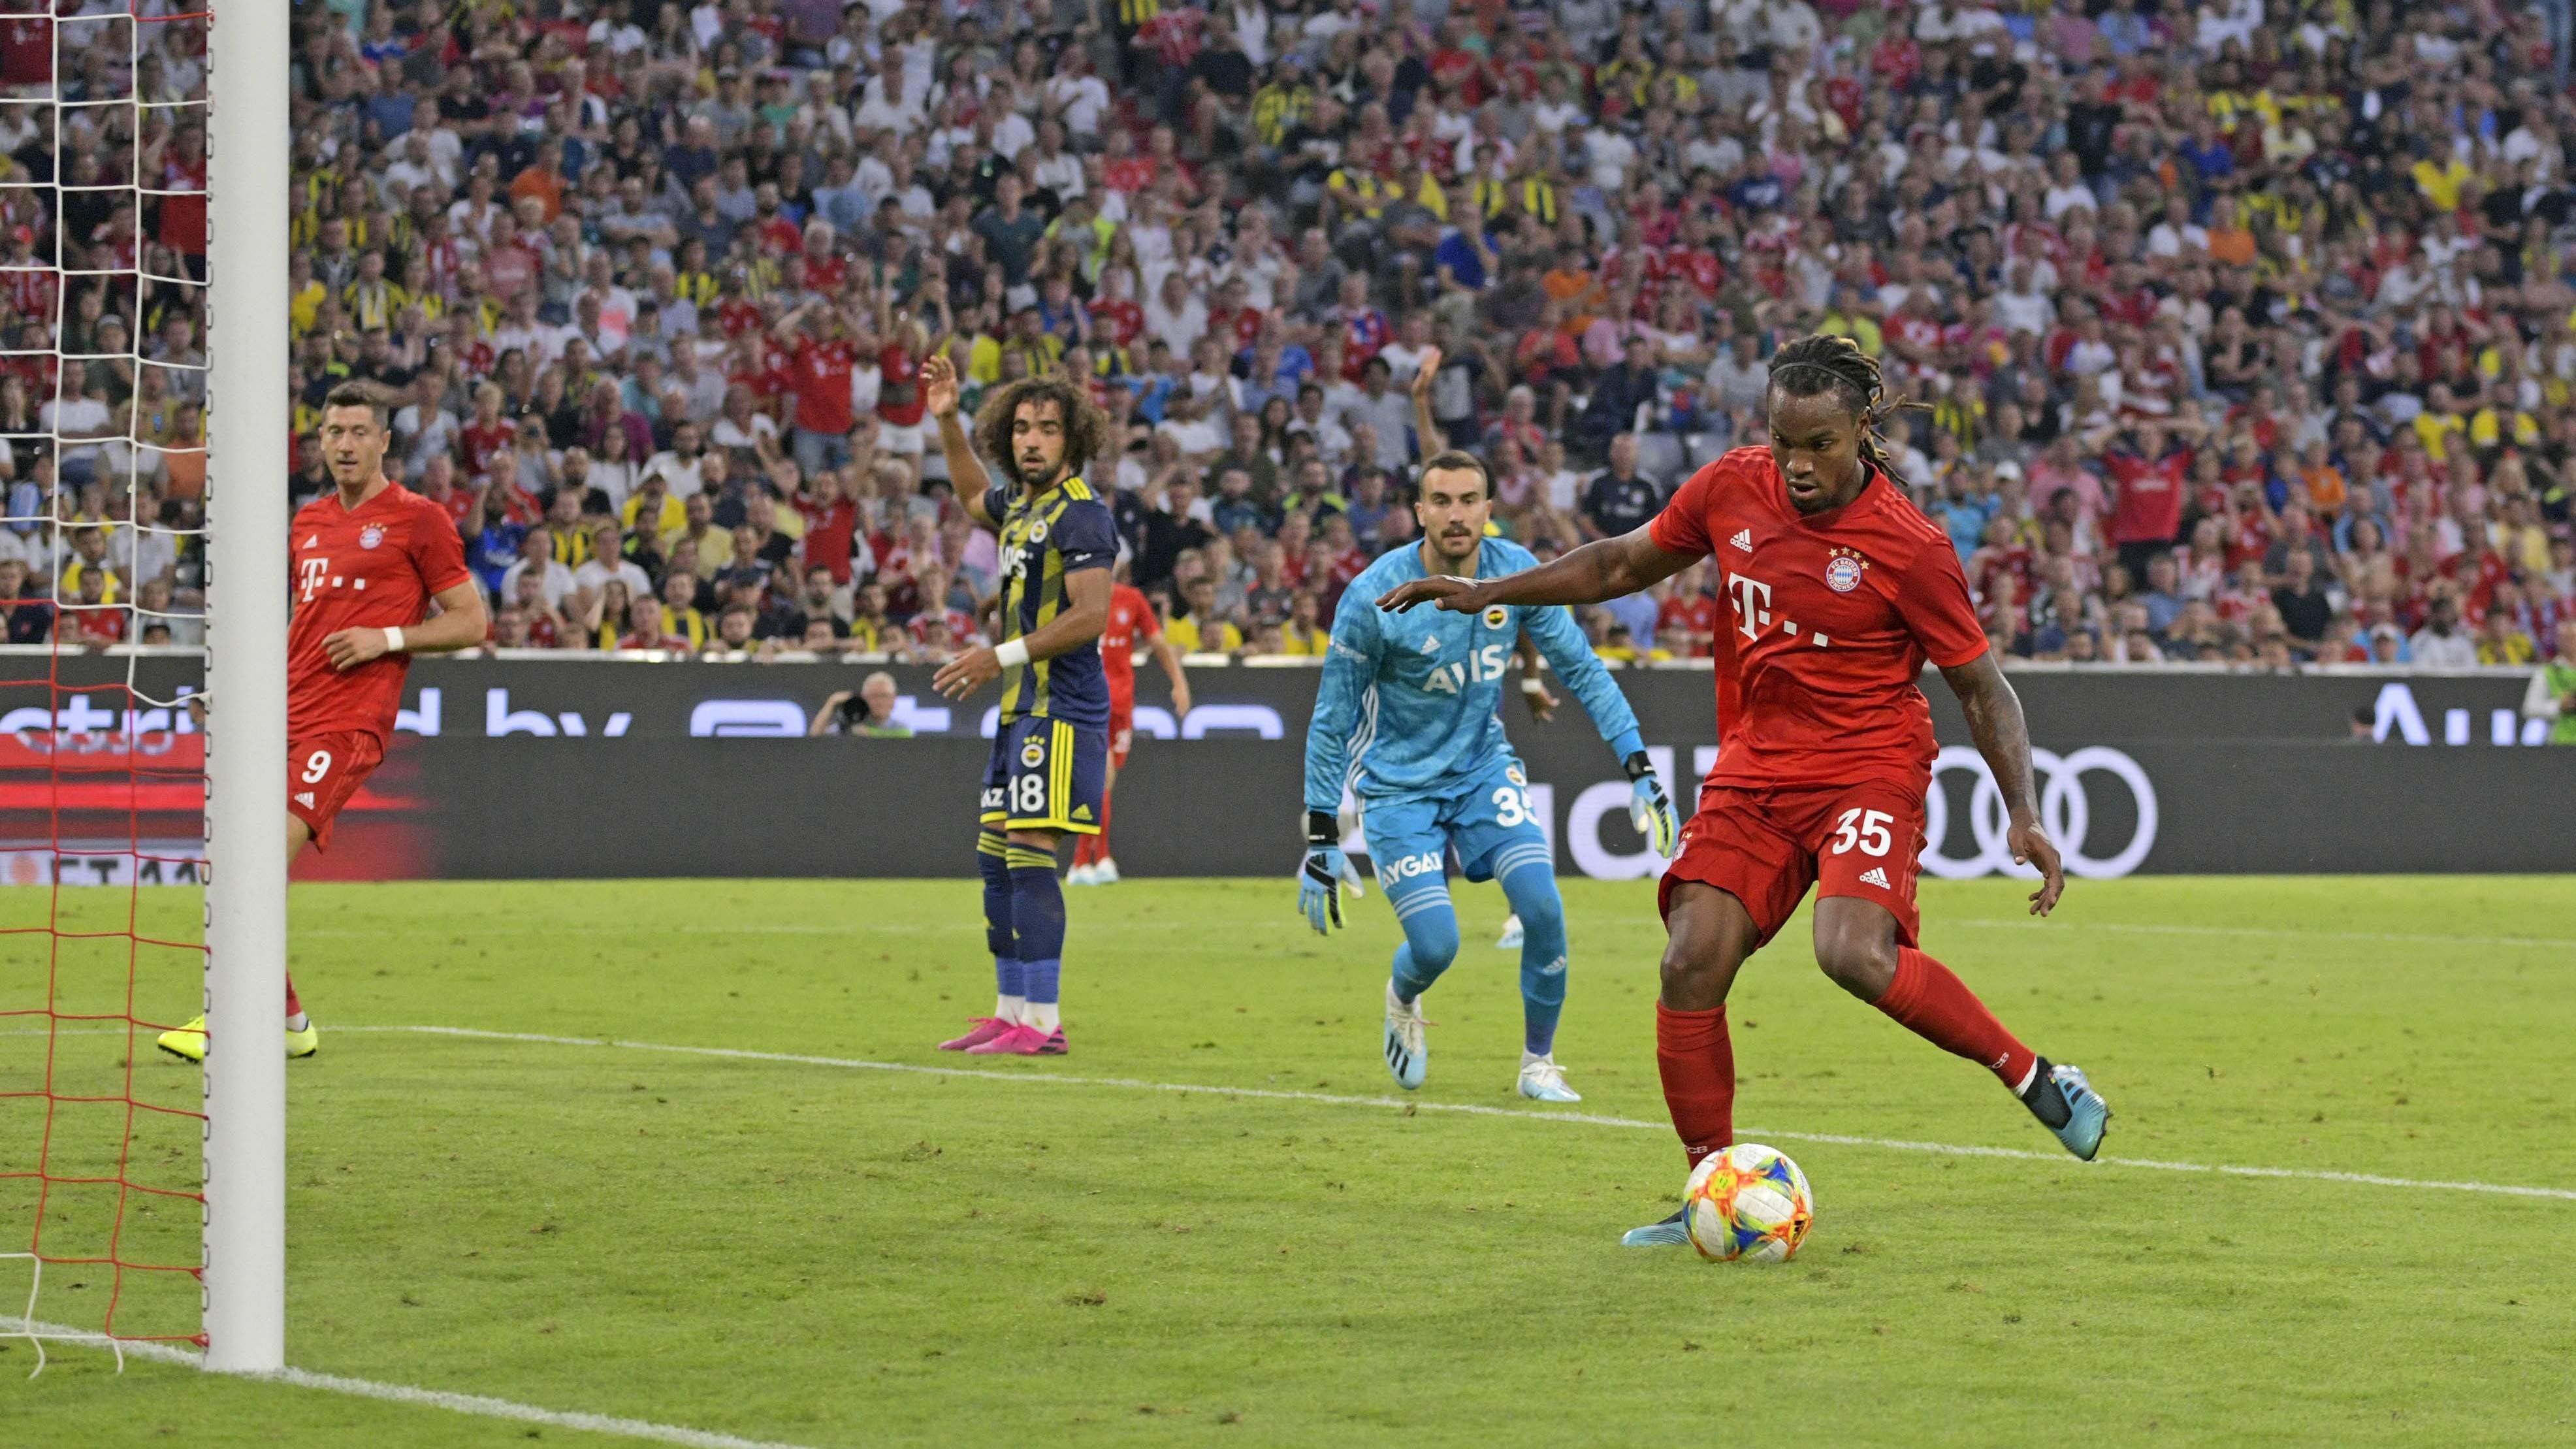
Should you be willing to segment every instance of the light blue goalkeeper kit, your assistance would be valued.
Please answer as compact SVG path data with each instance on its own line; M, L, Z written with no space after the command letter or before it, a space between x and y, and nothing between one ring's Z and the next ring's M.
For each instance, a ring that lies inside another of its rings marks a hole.
M1338 812L1346 786L1358 801L1367 851L1406 938L1393 955L1392 992L1408 1004L1435 982L1457 955L1460 936L1445 877L1446 852L1453 846L1467 880L1498 880L1525 928L1521 967L1527 1053L1549 1056L1566 986L1566 936L1549 841L1531 805L1526 776L1497 712L1517 640L1525 631L1620 760L1643 759L1637 718L1565 607L1496 605L1471 616L1422 605L1400 613L1380 611L1374 601L1391 588L1426 576L1419 543L1409 543L1378 558L1349 585L1338 606L1306 745L1304 801L1310 820ZM1490 537L1482 541L1475 576L1490 578L1535 567L1535 556L1515 543Z

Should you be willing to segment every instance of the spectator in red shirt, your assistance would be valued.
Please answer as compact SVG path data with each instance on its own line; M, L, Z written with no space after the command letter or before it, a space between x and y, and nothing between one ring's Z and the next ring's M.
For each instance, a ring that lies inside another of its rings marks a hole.
M809 480L849 462L848 435L854 425L853 378L858 353L844 316L828 299L817 297L800 304L781 317L771 332L789 354L785 373L793 399L792 454Z

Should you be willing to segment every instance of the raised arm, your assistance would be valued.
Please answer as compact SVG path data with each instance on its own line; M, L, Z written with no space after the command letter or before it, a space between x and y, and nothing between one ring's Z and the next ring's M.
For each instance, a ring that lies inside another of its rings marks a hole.
M1419 367L1410 385L1409 393L1414 412L1417 440L1421 457L1427 459L1446 449L1448 445L1444 430L1439 427L1432 413L1431 396L1437 373L1442 361L1442 352L1438 347L1425 348L1420 358Z
M1378 607L1399 612L1429 601L1445 611L1475 613L1495 604L1593 604L1638 592L1689 567L1701 555L1672 552L1652 539L1647 525L1620 536L1588 543L1536 568L1485 580L1440 575L1406 583L1379 598Z
M959 384L952 361L943 353L934 353L924 359L920 369L925 405L937 421L943 454L948 466L955 496L976 524L998 530L1000 522L991 516L984 503L990 484L986 471L973 452L971 440L959 418Z
M2040 823L2030 746L2024 712L1991 649L1962 664L1941 671L1962 706L1974 742L2000 790L2009 813L2008 846L2016 863L2036 864L2043 876L2041 888L2030 896L2032 914L2045 916L2053 909L2065 886L2060 854Z

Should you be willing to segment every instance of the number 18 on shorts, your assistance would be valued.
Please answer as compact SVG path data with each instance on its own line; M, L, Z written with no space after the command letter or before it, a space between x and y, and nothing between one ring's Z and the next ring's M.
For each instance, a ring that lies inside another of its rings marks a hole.
M984 776L979 818L984 827L1008 830L1046 829L1083 834L1098 834L1109 749L1106 730L1033 715L1005 723L998 729Z

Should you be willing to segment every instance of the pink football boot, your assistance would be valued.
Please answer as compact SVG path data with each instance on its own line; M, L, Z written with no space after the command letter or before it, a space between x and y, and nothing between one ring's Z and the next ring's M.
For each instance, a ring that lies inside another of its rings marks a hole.
M968 1033L940 1043L937 1049L944 1051L972 1051L1014 1030L1015 1024L996 1017L983 1016L970 1018L971 1027Z
M1012 1024L1006 1031L983 1042L963 1049L970 1055L1064 1055L1068 1050L1064 1033L1060 1027L1050 1033L1022 1024Z

